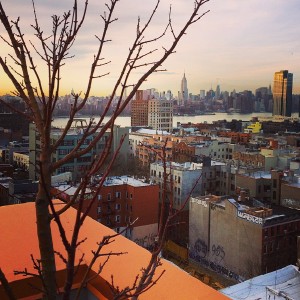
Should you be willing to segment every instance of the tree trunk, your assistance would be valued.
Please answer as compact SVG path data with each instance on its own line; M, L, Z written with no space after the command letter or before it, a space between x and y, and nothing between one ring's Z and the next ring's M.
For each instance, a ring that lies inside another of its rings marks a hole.
M35 204L36 208L37 230L37 237L38 235L40 253L43 279L45 287L45 299L51 300L55 300L57 294L55 274L56 276L56 269L52 236L50 224L51 223L49 213L49 199L50 195L49 193L51 184L50 157L50 153L42 150L41 157L40 155L42 169L40 171L41 174L40 177L37 197Z

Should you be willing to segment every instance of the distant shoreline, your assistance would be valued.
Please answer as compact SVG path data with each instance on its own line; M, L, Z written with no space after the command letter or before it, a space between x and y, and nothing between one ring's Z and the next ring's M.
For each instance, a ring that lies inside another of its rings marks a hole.
M176 128L178 122L181 123L212 123L216 121L222 120L226 120L229 122L233 120L252 121L250 120L255 117L261 118L268 117L272 117L272 113L261 113L243 114L239 114L235 113L230 115L225 112L218 112L214 114L204 115L188 115L184 116L184 115L180 116L174 115L173 120L173 127ZM127 127L131 126L131 116L118 116L116 120L115 124L123 127ZM69 117L64 117L60 116L61 117L54 117L53 126L64 128ZM90 119L88 118L95 118L96 121L100 119L100 116L93 115L91 116L85 115L81 115L76 118ZM111 116L106 116L103 121L105 123Z

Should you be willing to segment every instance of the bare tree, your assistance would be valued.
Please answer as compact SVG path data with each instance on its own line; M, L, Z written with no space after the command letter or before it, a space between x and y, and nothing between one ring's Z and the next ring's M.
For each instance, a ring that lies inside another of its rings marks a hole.
M69 111L69 119L59 139L54 144L50 138L53 114L54 109L59 99L62 76L62 68L72 57L70 51L85 21L88 4L88 0L84 4L82 11L78 7L78 2L74 0L73 8L61 16L53 15L51 32L48 36L40 25L38 15L34 1L32 1L34 20L32 25L36 41L27 40L21 26L20 17L16 20L9 20L2 2L0 2L0 19L6 34L1 36L2 40L11 50L6 57L0 56L0 64L3 70L15 88L14 95L19 96L24 102L26 106L26 112L19 111L13 107L11 109L23 115L35 124L40 140L40 147L39 160L37 167L39 174L39 187L35 201L40 257L39 271L44 285L44 297L48 299L56 299L57 291L55 276L56 272L55 263L55 250L53 246L51 230L51 222L55 221L59 229L62 240L66 250L67 257L57 254L67 265L67 278L64 289L64 300L69 298L75 272L75 257L77 245L85 241L78 241L78 237L81 226L88 214L91 205L83 212L83 204L85 191L90 181L91 176L99 170L108 156L112 142L112 133L108 141L104 151L98 155L84 175L73 199L57 212L50 197L51 175L54 171L68 162L90 152L109 128L113 128L114 123L144 81L153 73L163 71L162 66L169 56L174 53L176 47L190 26L204 16L208 12L200 13L200 8L210 0L194 0L194 6L189 17L178 33L174 30L170 8L168 21L162 31L152 38L147 39L146 34L149 29L154 16L157 12L160 0L156 4L148 19L144 24L138 19L135 36L114 86L108 103L104 112L96 124L91 119L73 150L62 159L55 162L51 160L51 156L62 143L70 129L75 118L85 105L89 97L93 83L109 73L98 73L105 66L110 63L102 57L105 45L109 42L108 31L113 23L117 21L114 13L119 0L110 0L106 5L106 10L101 16L103 24L101 35L96 36L99 45L91 64L88 81L84 93L73 93L74 102ZM115 288L115 299L121 299L124 295L137 298L139 294L151 287L156 282L153 278L154 272L159 263L158 256L159 246L154 252L148 266L143 271L130 288L119 291ZM75 199L79 200L77 216L71 239L68 241L60 219L64 212L74 204ZM105 125L101 125L116 95L117 91L121 94L113 115ZM170 46L162 46L162 51L156 57L157 49L153 46L167 34L171 34L172 40ZM93 202L100 190L113 162L118 154L118 149L98 186ZM45 83L37 67L42 64L47 68L47 79ZM132 83L132 75L135 70L142 70L142 75ZM124 97L127 86L133 88L128 96ZM111 237L101 243L102 246L111 241ZM93 141L87 145L86 140L92 137ZM161 240L164 236L163 230L160 234Z

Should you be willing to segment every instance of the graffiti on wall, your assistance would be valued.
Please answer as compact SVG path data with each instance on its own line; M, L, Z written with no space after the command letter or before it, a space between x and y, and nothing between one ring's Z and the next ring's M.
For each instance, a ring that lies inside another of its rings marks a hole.
M208 247L206 242L198 238L189 252L189 257L195 261L208 268L220 274L237 281L241 280L240 276L222 265L225 257L225 251L221 245L212 245L211 250L211 255L208 254ZM210 255L212 259L208 259Z
M197 240L194 245L194 248L197 253L197 255L201 257L202 258L206 257L206 256L208 252L208 247L206 243L204 243L206 242L200 239L197 239Z
M282 202L283 206L286 206L294 208L299 208L300 206L300 201L299 201L292 199L283 199Z
M225 252L222 246L218 245L214 245L216 244L212 245L211 252L212 257L214 258L214 262L220 263L224 260L225 256Z
M149 234L139 238L134 239L134 242L140 246L145 248L147 249L151 249L154 245L156 236L157 235L153 233L149 233Z

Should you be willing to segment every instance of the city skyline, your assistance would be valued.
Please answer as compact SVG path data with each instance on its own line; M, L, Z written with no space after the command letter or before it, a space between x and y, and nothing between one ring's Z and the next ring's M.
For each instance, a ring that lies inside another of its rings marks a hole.
M168 71L154 74L142 85L141 89L155 88L161 91L171 90L175 96L180 89L181 80L185 72L188 83L188 91L194 94L199 94L201 90L215 89L219 83L221 90L233 91L254 90L259 87L273 85L273 73L279 70L288 69L294 76L293 93L300 93L300 42L298 38L300 31L300 22L298 17L300 10L297 0L283 1L276 0L262 2L258 0L246 1L229 0L225 2L220 0L211 0L203 6L202 12L210 10L202 19L188 30L186 35L179 45L176 51L163 66ZM113 83L117 77L122 60L127 53L130 42L134 37L138 15L144 23L157 1L146 1L141 8L138 4L138 0L125 0L120 2L115 16L120 19L112 26L109 36L112 40L105 53L105 58L113 62L99 73L112 72L108 77L95 81L91 95L103 96L111 93ZM61 94L69 94L73 87L77 93L83 91L88 77L88 66L91 61L97 45L94 35L100 32L96 27L101 28L100 14L104 8L103 3L99 4L93 0L90 4L84 26L70 54L75 54L75 58L69 61L63 73L62 87ZM153 33L161 32L168 19L169 4L172 4L173 15L172 20L176 31L185 21L193 8L193 1L181 0L161 1L159 10L148 37L153 37ZM12 0L4 5L10 18L16 19L20 15L22 28L31 34L31 41L33 30L29 27L33 20L31 1ZM41 26L46 31L51 28L50 14L56 13L61 15L63 11L72 6L72 1L68 0L61 3L59 0L36 2L37 13L40 18ZM9 92L13 89L0 70L0 95ZM7 56L7 47L1 42L0 56ZM167 36L157 47L159 48L170 40ZM3 34L3 26L0 26L0 33ZM142 75L137 72L136 76Z

